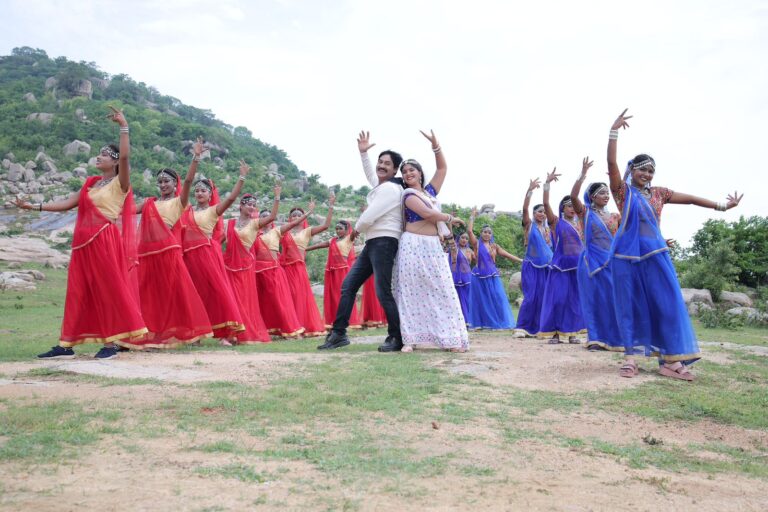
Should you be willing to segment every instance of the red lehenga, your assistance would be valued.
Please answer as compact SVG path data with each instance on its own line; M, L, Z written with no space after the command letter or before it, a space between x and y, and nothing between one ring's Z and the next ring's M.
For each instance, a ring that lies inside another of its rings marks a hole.
M237 333L236 338L238 344L251 344L271 341L270 337L260 311L259 299L254 270L254 257L244 245L236 229L236 219L229 219L227 231L227 246L224 255L224 262L228 278L237 302L246 330Z
M303 336L318 336L326 333L325 325L320 315L312 290L304 258L295 241L292 233L288 230L281 239L282 251L280 257L280 265L284 268L292 296L297 318L305 330Z
M146 199L143 206L139 237L139 285L141 310L149 332L144 340L126 346L133 348L171 348L194 342L203 337L212 335L212 328L204 305L184 263L181 242L181 222L176 222L171 230L158 211L155 197Z
M292 296L284 270L273 256L272 252L262 238L263 234L260 234L251 249L255 259L254 265L257 287L260 300L260 310L268 331L273 334L277 334L284 337L298 337L304 330L296 315Z
M380 327L388 324L385 312L380 304L376 295L374 276L370 276L363 285L362 304L362 315L363 325L370 327Z
M245 329L240 312L226 274L221 247L223 220L219 218L209 239L195 221L193 209L189 205L181 216L182 232L182 243L185 263L195 286L206 308L214 336L218 338L228 338ZM218 202L218 195L214 186L209 208L215 207Z
M127 193L120 217L121 228L100 212L87 192L103 177L93 176L87 179L80 191L77 217L72 244L72 252L68 272L68 280L60 340L61 347L70 347L84 343L107 343L128 344L143 337L147 333L137 300L138 292L128 275L129 269L135 265L135 237L133 221L134 206L132 190Z
M334 237L329 244L328 257L325 271L324 292L324 307L323 312L326 326L329 330L332 326L336 317L341 294L341 289L343 281L356 259L354 247L351 246L346 258L342 253L338 245L338 239ZM357 309L357 305L354 304L349 320L349 328L355 329L361 328L361 324Z

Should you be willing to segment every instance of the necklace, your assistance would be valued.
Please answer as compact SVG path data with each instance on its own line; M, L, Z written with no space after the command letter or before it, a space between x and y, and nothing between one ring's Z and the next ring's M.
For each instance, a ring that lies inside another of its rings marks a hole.
M104 178L98 182L97 182L93 188L102 188L106 186L114 180L115 176L112 176L112 177L104 179Z
M202 211L206 210L209 206L202 206L196 205L193 207L193 211L199 212Z

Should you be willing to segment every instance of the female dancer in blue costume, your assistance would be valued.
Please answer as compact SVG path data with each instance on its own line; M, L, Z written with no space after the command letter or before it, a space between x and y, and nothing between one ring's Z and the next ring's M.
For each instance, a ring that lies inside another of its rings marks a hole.
M553 344L562 343L561 336L567 336L570 343L580 343L576 336L585 332L586 327L580 307L576 269L579 257L583 249L583 224L575 212L569 195L560 200L558 217L551 209L549 198L549 189L552 181L557 181L560 175L554 170L548 174L544 187L543 201L549 224L553 227L555 244L553 255L543 294L539 329L541 337L551 336L548 343Z
M648 356L659 356L660 375L690 381L695 378L686 367L700 358L699 349L683 299L667 245L659 229L660 214L665 203L690 204L722 211L736 207L743 196L736 193L727 196L727 202L720 203L651 185L655 172L655 161L646 154L637 155L628 163L623 179L616 161L618 129L628 127L625 109L611 126L607 154L611 192L622 213L621 224L612 245L613 296L620 335L627 356L620 371L622 376L631 377L637 374L637 366L632 356L638 353Z
M612 294L613 283L610 262L611 256L610 249L621 218L620 214L609 212L606 207L610 199L609 185L599 182L591 183L584 194L583 203L578 196L589 169L593 164L588 157L583 159L581 175L574 184L571 193L571 200L575 211L584 221L584 250L578 262L577 275L581 307L588 331L587 346L589 350L606 350L623 351L624 347L620 340L613 303Z
M515 320L509 304L506 292L495 263L498 256L518 262L523 262L520 258L511 254L496 244L492 229L488 224L482 227L480 241L476 237L473 231L476 208L471 213L467 231L470 241L475 251L476 265L472 272L473 276L470 291L470 319L468 323L470 328L503 330L515 328Z
M543 293L546 281L549 274L549 265L553 256L552 245L552 238L544 205L539 203L533 207L533 221L528 210L533 191L540 187L540 179L531 180L524 201L522 223L525 234L526 253L522 264L521 281L523 300L519 311L516 332L521 338L523 335L536 336L540 333L539 325Z
M470 238L468 233L464 232L453 239L449 240L449 261L455 288L460 301L462 312L466 323L470 318L471 305L470 298L470 290L472 279L472 274L471 265L475 260L475 254L470 242Z

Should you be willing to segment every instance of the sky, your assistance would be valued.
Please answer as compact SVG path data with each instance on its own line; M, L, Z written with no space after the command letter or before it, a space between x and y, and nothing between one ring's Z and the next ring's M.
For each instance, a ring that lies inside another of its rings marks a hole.
M585 155L596 161L586 182L607 180L605 155L609 126L625 107L634 117L619 139L619 166L640 152L652 154L657 164L654 184L721 202L735 190L745 193L740 206L725 213L689 206L672 205L663 210L662 232L685 246L708 217L736 221L740 215L768 215L766 150L759 147L768 141L768 0L627 1L603 0L528 2L480 0L389 0L385 2L338 0L216 0L112 1L0 0L4 23L0 38L0 55L24 45L45 50L49 56L96 62L108 74L124 73L192 106L212 110L217 118L233 126L246 126L258 139L282 148L305 173L319 175L325 184L366 185L355 140L359 130L369 130L376 150L393 149L422 163L429 178L435 167L429 143L418 131L433 129L448 161L448 176L440 196L443 201L469 206L491 203L500 211L519 211L530 179L543 178L555 165L562 176L552 187L553 200L569 193Z

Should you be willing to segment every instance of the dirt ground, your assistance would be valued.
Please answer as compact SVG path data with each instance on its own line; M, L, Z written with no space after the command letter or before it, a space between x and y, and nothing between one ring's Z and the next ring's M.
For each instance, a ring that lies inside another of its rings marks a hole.
M271 476L262 482L199 475L195 470L243 461L240 455L229 453L207 453L190 448L225 439L258 451L268 449L270 440L249 435L203 431L181 432L171 437L122 440L111 438L86 446L81 457L50 466L0 460L0 510L60 511L65 510L203 511L226 510L553 510L631 510L768 511L768 481L730 473L674 472L653 468L635 469L610 455L546 442L534 436L507 444L487 420L460 425L399 425L403 442L423 458L458 452L466 474L446 473L432 478L373 479L363 486L333 481L309 462L289 460L260 460L258 471ZM128 353L115 360L96 363L90 357L68 361L0 363L0 415L9 401L44 404L55 396L62 396L62 384L54 377L33 377L25 373L43 367L90 375L156 379L168 385L143 384L105 386L98 382L69 382L66 394L71 399L115 402L126 408L158 404L170 395L188 392L181 384L205 381L232 381L264 386L331 357L411 357L406 355L335 353L331 354L247 353L220 351L180 353ZM468 374L493 386L567 393L589 390L621 390L656 378L649 363L636 379L617 378L618 359L611 354L591 353L576 345L549 346L535 340L485 335L474 338L472 351L434 363L447 372ZM742 448L768 447L768 432L706 422L657 422L630 414L616 415L588 408L569 413L550 409L525 419L528 430L573 438L593 438L616 444L651 433L663 440L665 447L685 449L691 443L717 442ZM728 360L727 354L716 353L719 362Z

